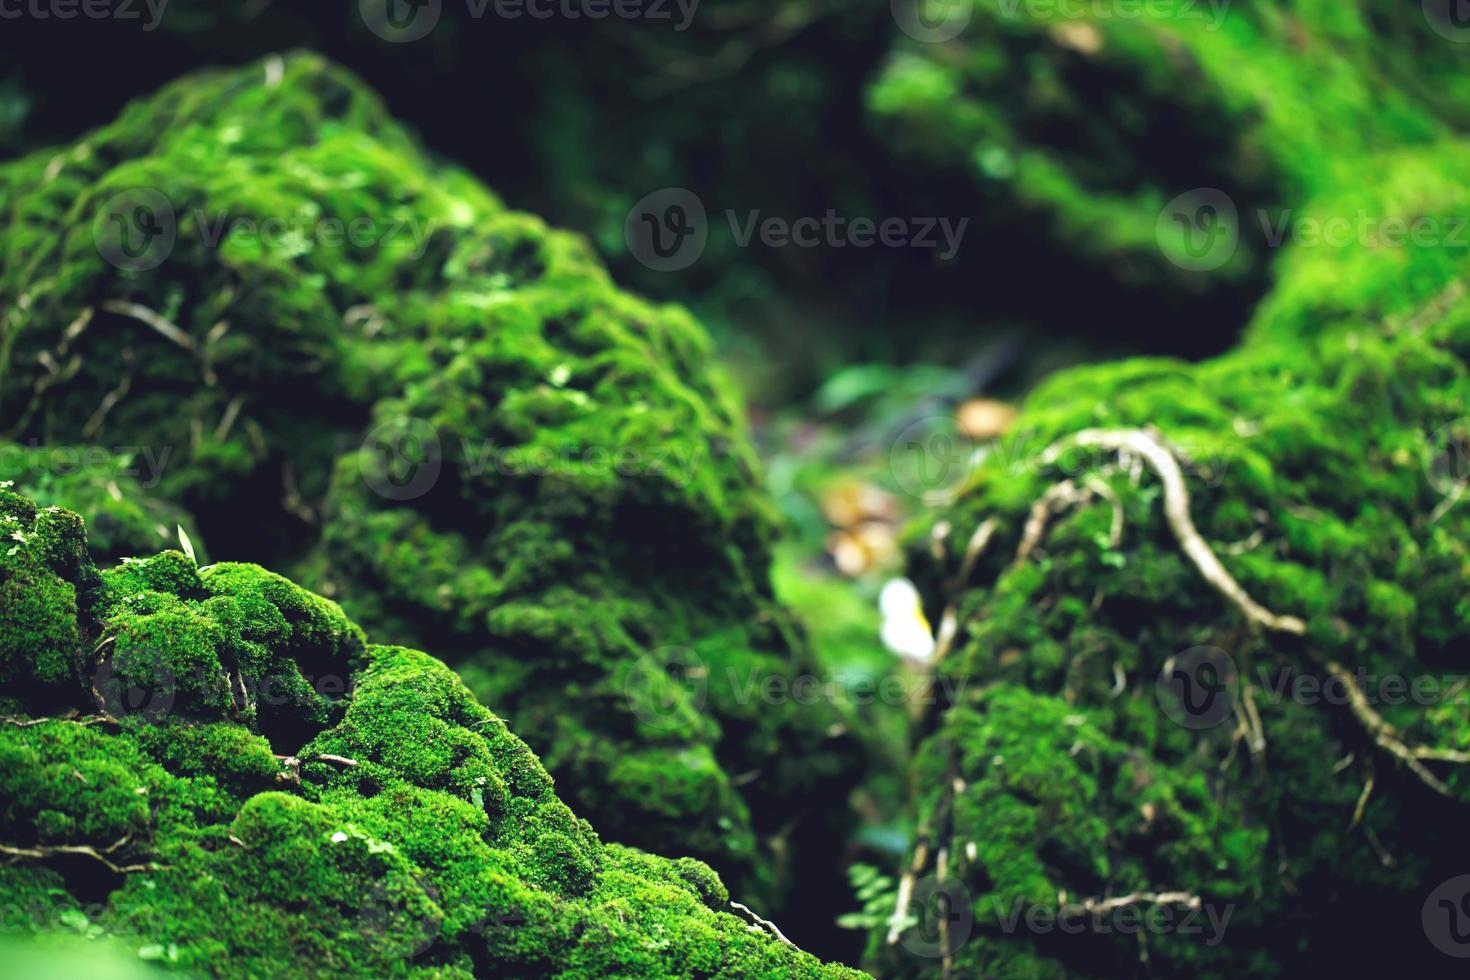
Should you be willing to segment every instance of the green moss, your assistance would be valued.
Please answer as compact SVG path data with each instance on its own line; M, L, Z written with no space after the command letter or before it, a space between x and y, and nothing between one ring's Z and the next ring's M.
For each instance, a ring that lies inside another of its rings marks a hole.
M37 717L53 693L32 682L6 686L19 712L0 726L0 838L18 863L0 870L0 888L21 913L13 925L22 932L49 933L75 922L87 933L108 933L139 956L208 975L379 976L861 976L820 962L734 914L726 887L708 866L691 858L669 859L606 843L559 798L537 757L438 660L404 647L364 646L361 632L332 604L254 566L220 565L200 571L172 552L103 572L100 587L76 590L76 582L96 578L82 541L73 540L75 560L48 584L71 584L70 627L86 651L106 634L121 659L124 637L145 637L152 663L178 668L196 663L241 677L306 671L324 663L344 672L351 696L296 702L273 717L259 701L214 703L203 688L180 683L173 700L155 698L148 712ZM39 520L33 503L0 490L4 511ZM83 679L58 686L79 706L92 696ZM75 515L52 511L50 525L78 529ZM5 630L20 628L8 604L0 614Z
M113 452L97 447L22 446L0 441L0 481L14 481L16 488L42 506L63 505L91 515L87 538L95 560L104 563L178 544L180 527L191 539L204 561L203 543L192 518L183 510L151 492L168 461L141 450Z
M54 508L41 509L0 483L0 601L7 614L0 636L0 696L8 700L27 689L32 697L59 693L74 677L81 638L78 629L78 588L84 597L97 589L97 576L85 554L85 535L78 520Z
M1427 148L1465 126L1466 84L1454 44L1443 43L1420 16L1407 16L1390 0L1255 2L1141 5L1014 3L984 0L973 5L973 21L951 41L937 45L900 37L865 94L868 110L884 139L898 151L941 172L968 175L991 209L1033 216L1072 253L1090 256L1121 281L1165 284L1197 293L1262 270L1271 254L1255 208L1297 210L1327 184L1361 178L1365 161L1386 148ZM1207 279L1177 267L1156 230L1166 201L1197 188L1224 189L1238 207L1239 250ZM1399 216L1418 216L1406 203Z
M508 716L612 839L697 855L752 885L761 845L778 846L807 792L842 798L857 766L850 744L828 736L839 716L824 707L693 702L671 687L667 705L689 724L651 726L623 690L628 672L668 647L694 647L735 668L790 676L808 657L767 584L773 521L729 385L709 364L710 344L687 312L645 303L617 290L583 241L508 210L464 173L429 159L354 77L312 55L292 54L237 70L192 76L140 102L71 147L33 155L0 169L0 204L8 218L0 277L0 415L15 440L134 447L123 462L152 479L151 499L186 510L216 556L264 562L341 601L369 630L438 652ZM246 681L269 674L253 636L237 635L235 606L215 599L224 566L170 603L142 597L120 626L119 651L165 632L189 633L199 655L176 665L190 712L212 717L259 709L198 668L235 658ZM117 257L108 217L120 196L125 210L166 199L178 226L169 249L143 270ZM292 676L294 717L318 726L329 720ZM21 483L70 502L74 490L30 470ZM733 785L732 774L780 768L784 776ZM139 319L138 306L168 321L162 331ZM120 391L101 411L98 392Z
M924 744L913 771L924 815L953 814L947 840L976 843L976 857L954 859L954 877L977 900L976 932L956 954L955 969L992 975L1112 975L1137 969L1137 936L1001 927L983 904L996 897L1051 915L1067 900L1182 890L1234 915L1219 946L1188 942L1177 930L1148 931L1149 969L1163 975L1284 975L1373 956L1368 937L1391 935L1409 962L1432 954L1408 925L1425 882L1467 859L1448 812L1470 800L1466 768L1431 762L1442 795L1371 738L1342 695L1316 697L1330 661L1364 672L1371 703L1408 743L1465 751L1470 727L1445 692L1467 668L1470 509L1452 498L1464 476L1464 416L1470 393L1464 249L1448 239L1397 245L1356 237L1341 246L1288 242L1273 262L1274 283L1236 350L1196 365L1149 358L1066 371L1036 389L1012 432L976 467L947 517L961 541L985 518L995 518L1000 533L956 603L967 624L943 670L968 686ZM1096 55L1078 52L1046 24L1013 20L997 40L973 34L951 67L963 76L993 68L994 46L1021 45L1041 64L1092 62L1124 68L1231 115L1234 151L1269 164L1303 220L1466 215L1470 188L1453 163L1467 148L1454 133L1462 110L1402 74L1413 43L1400 38L1387 51L1365 30L1376 4L1232 7L1217 34L1171 22L1086 22L1104 45ZM1259 629L1204 579L1165 521L1160 483L1147 466L1135 481L1116 453L1075 449L1049 460L1043 450L1090 428L1152 428L1183 450L1192 521L1240 587L1273 612L1301 617L1305 635ZM1204 644L1228 653L1241 679L1232 714L1212 727L1175 725L1157 679L1171 659ZM1109 542L1114 509L1102 494L1057 515L1030 561L1012 561L1033 502L1062 478L1105 485L1121 502L1122 540ZM915 572L937 608L957 559L936 562L915 547ZM875 939L873 955L900 972L938 976L939 966ZM880 85L884 111L934 120L948 108L905 103L895 75ZM1152 221L1166 183L1151 176L1125 202L1131 221ZM1387 679L1436 681L1435 696L1394 698ZM1070 105L1086 93L1038 71ZM1265 738L1252 753L1247 692ZM1424 71L1442 71L1443 46L1425 55ZM1103 178L1088 196L1122 185Z

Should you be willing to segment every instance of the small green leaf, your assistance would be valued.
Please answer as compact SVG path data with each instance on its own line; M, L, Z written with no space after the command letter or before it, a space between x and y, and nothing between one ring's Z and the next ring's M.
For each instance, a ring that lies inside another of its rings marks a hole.
M177 528L178 539L182 550L188 557L192 561L197 565L198 560L191 539L180 524Z

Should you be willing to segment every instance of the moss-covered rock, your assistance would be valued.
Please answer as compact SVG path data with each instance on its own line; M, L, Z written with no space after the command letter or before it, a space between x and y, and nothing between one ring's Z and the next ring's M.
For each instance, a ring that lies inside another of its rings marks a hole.
M1399 74L1409 41L1382 51L1370 30L1378 4L1232 7L1218 33L1171 21L1081 22L1102 48L1057 58L1116 58L1243 121L1238 149L1284 176L1294 221L1368 227L1337 241L1289 238L1272 263L1276 282L1235 351L1197 365L1149 358L1061 373L1032 394L1011 435L982 449L952 505L915 529L914 568L937 619L948 606L962 627L938 669L966 693L934 718L913 770L922 844L912 896L933 876L968 908L974 929L948 948L956 976L1238 976L1358 969L1393 958L1394 969L1445 967L1419 922L1433 885L1470 864L1460 825L1470 802L1470 730L1462 692L1470 663L1470 512L1462 498L1470 479L1470 323L1463 230L1470 186L1453 162L1466 154L1458 109ZM916 902L871 938L874 961L898 975L940 976L946 960L933 915ZM968 579L957 582L963 542L988 519L996 533ZM1056 23L1010 24L1031 46L1060 44ZM1122 204L1131 220L1153 222L1158 206L1146 194ZM1391 238L1393 225L1428 218L1438 234Z
M1362 174L1346 161L1390 147L1430 144L1466 124L1466 83L1457 48L1432 32L1423 14L1386 0L1196 3L1117 4L980 0L951 10L927 9L940 27L921 39L901 36L866 92L869 113L884 139L928 170L968 176L991 208L1021 207L1071 252L1091 255L1118 278L1201 292L1245 276L1269 262L1269 247L1254 230L1250 207L1296 207L1321 181ZM1238 207L1242 247L1210 277L1190 276L1160 250L1156 223L1167 201L1201 187L1225 190Z
M680 309L653 307L616 290L583 241L508 210L464 173L429 160L356 79L312 55L287 55L234 71L189 76L67 148L33 155L0 170L0 204L7 216L0 281L0 413L7 435L22 442L130 447L135 469L144 446L157 461L155 498L188 510L213 554L281 567L344 605L365 627L441 654L538 749L577 803L614 840L705 857L738 879L753 874L760 842L789 831L800 794L841 800L855 767L854 749L831 708L743 702L725 674L791 674L806 658L788 615L772 598L767 574L773 523L736 407L698 325ZM235 644L233 615L203 581L138 614L161 628ZM209 715L229 708L229 687L213 677L186 692ZM67 504L73 493L26 471L20 486ZM659 678L687 656L700 690ZM270 671L242 636L242 669Z
M177 552L130 562L98 575L86 554L79 518L0 489L0 512L25 527L14 540L4 583L34 602L0 606L7 715L0 721L0 840L9 866L0 870L10 929L108 933L146 958L213 975L372 976L860 976L820 962L739 915L719 878L701 861L663 858L606 843L556 795L552 780L533 753L440 662L416 650L368 645L334 604L251 565L198 568ZM110 699L88 675L110 651L120 693L147 696Z
M178 547L180 529L198 549L198 557L203 560L207 557L191 515L158 495L153 488L168 460L151 456L151 447L130 447L118 453L99 446L84 447L21 445L0 441L0 481L12 481L41 506L64 505L89 515L88 544L95 561L107 564L165 547Z

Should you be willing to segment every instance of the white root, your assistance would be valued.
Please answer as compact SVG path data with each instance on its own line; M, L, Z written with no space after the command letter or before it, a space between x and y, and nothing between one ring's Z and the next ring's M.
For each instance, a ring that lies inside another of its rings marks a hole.
M1180 546L1208 583L1238 607L1250 622L1276 631L1304 636L1306 629L1304 621L1294 616L1274 614L1252 599L1224 567L1195 527L1190 514L1190 498L1181 469L1172 451L1154 434L1142 429L1120 430L1091 429L1079 432L1045 452L1043 461L1053 461L1066 446L1074 445L1104 449L1132 455L1146 462L1163 484L1165 517Z
M198 345L193 337L154 311L140 304L119 300L108 300L101 305L103 310L121 315L139 321L179 346L197 354Z
M1063 911L1072 913L1081 912L1089 914L1106 913L1127 906L1139 904L1168 905L1182 905L1193 910L1202 906L1202 899L1197 895L1181 891L1170 892L1136 892L1108 899L1087 899L1080 903L1068 904L1064 902L1059 903Z
M1350 709L1371 738L1382 748L1403 762L1419 779L1436 792L1447 797L1454 797L1451 789L1425 766L1422 760L1437 761L1459 764L1470 764L1470 752L1411 745L1404 742L1393 727L1375 711L1349 671L1338 662L1318 657L1327 672L1342 684L1347 694Z
M1021 540L1012 563L1018 566L1026 561L1041 541L1052 517L1068 507L1073 506L1085 500L1091 495L1091 491L1080 488L1070 480L1063 480L1047 489L1033 505L1024 527Z
M755 926L766 930L780 940L788 945L794 945L779 929L774 923L769 920L765 919L743 904L732 900L730 904L734 909L745 914Z

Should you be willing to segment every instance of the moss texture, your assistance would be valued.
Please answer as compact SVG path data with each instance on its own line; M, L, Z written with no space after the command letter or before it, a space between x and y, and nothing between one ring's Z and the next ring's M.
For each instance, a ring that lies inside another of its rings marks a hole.
M751 876L764 840L788 855L806 824L790 824L800 793L842 798L858 761L835 710L751 702L746 677L788 676L807 660L795 628L768 587L771 517L734 401L697 324L680 309L653 307L616 290L582 241L509 210L462 172L430 161L357 80L313 55L288 55L235 71L193 76L129 107L117 121L60 150L37 154L0 169L0 201L8 220L0 285L0 417L13 440L115 447L144 472L139 446L161 461L150 497L191 514L214 554L279 566L343 604L368 629L439 652L540 751L575 803L614 840L707 858L740 882ZM138 258L119 251L129 216L165 200L177 232ZM203 628L229 629L206 610L151 610ZM67 504L73 495L20 472L21 487ZM689 668L694 684L669 683L670 660Z
M32 598L29 607L6 602L0 624L8 712L0 726L0 834L10 860L0 880L19 929L42 932L72 925L113 935L147 959L210 974L321 976L860 976L853 971L827 966L735 914L720 878L699 860L656 857L602 840L559 797L537 757L438 660L410 649L369 645L336 605L253 565L197 566L182 553L167 552L98 573L88 558L80 518L0 489L0 511L14 541L0 566L0 587Z
M1271 257L1274 282L1236 351L1197 365L1148 358L1065 372L1033 392L1013 433L983 451L944 518L953 525L947 559L926 558L934 520L915 530L915 566L936 618L951 601L964 627L940 670L969 682L965 695L935 719L912 771L929 875L943 847L949 880L968 897L976 926L951 957L956 976L1274 976L1382 962L1435 966L1417 918L1426 890L1470 861L1456 827L1470 798L1470 769L1429 755L1418 775L1353 708L1328 664L1350 671L1398 742L1452 755L1470 748L1462 686L1470 665L1470 509L1464 505L1470 389L1470 310L1463 281L1470 186L1459 174L1463 104L1447 101L1463 74L1434 91L1404 75L1408 63L1434 77L1449 55L1428 40L1422 65L1412 35L1384 51L1368 32L1387 4L1233 5L1218 32L1174 20L1073 21L1070 47L1056 22L1007 20L999 32L904 55L874 96L883 112L948 140L999 141L1031 177L1069 171L1067 190L1045 199L1065 226L1085 207L1116 207L1125 220L1076 224L1104 252L1154 220L1171 187L1159 180L1132 191L1044 146L1013 117L947 129L940 120L979 112L978 102L940 98L984 67L999 85L1003 52L1021 46L1033 85L1016 104L1023 117L1045 87L1052 106L1080 107L1086 91L1072 87L1057 63L1105 63L1234 120L1228 160L1276 173L1296 220L1370 222L1338 243L1290 241ZM1161 480L1144 460L1076 446L1078 432L1151 428L1177 449L1198 533L1249 597L1276 614L1301 618L1301 630L1265 627L1204 579L1166 520ZM1226 715L1209 724L1175 724L1179 694L1158 679L1200 645L1224 651L1237 679ZM1054 924L1060 908L1137 893L1197 895L1199 934L1181 930L1182 903L1138 900L1129 931L1112 914L1069 931ZM886 925L872 936L873 960L896 975L941 975L945 957L888 943ZM1033 505L1064 479L1090 494L1052 515L1035 551L1017 557ZM968 581L955 584L960 546L987 517L998 532ZM1435 220L1437 236L1393 241L1390 221ZM1211 944L1207 913L1230 909L1222 941ZM1139 930L1144 913L1161 909L1174 926ZM1077 28L1092 30L1097 52L1077 51ZM906 936L936 927L931 908Z
M1466 123L1466 83L1456 48L1429 30L1423 17L1386 0L1142 4L1042 3L977 0L966 28L942 44L900 38L865 94L869 113L884 140L928 168L969 176L991 207L1020 206L1073 251L1094 256L1116 276L1201 290L1270 262L1259 236L1243 238L1241 251L1207 280L1189 276L1164 259L1156 239L1156 218L1168 199L1197 187L1219 187L1235 196L1246 222L1245 205L1296 206L1323 181L1350 179L1357 172L1353 161L1391 147L1431 145Z

